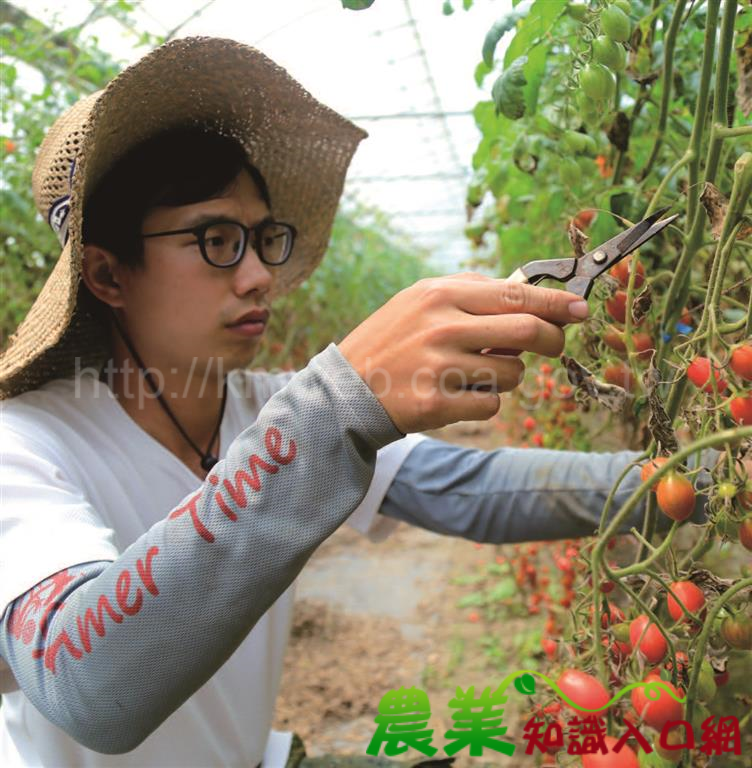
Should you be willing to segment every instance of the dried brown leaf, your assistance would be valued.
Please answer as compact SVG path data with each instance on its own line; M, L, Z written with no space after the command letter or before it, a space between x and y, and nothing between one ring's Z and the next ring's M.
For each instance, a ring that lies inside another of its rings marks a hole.
M607 135L610 143L621 152L627 152L629 147L630 127L630 121L627 115L620 111L616 113L613 121L608 129Z
M573 248L576 258L581 258L585 252L585 246L589 238L588 236L577 227L573 221L571 221L568 227L568 236Z
M603 382L595 378L592 373L573 358L562 354L561 361L565 367L570 383L575 387L577 391L595 400L613 412L622 413L627 402L632 396L621 387Z
M635 325L638 325L647 314L652 306L652 290L649 284L646 284L642 291L637 296L633 301L632 310L632 320Z
M728 199L711 182L706 182L702 193L700 199L710 220L713 238L717 240L721 234L728 207Z
M659 449L659 453L675 453L678 449L678 442L670 419L665 409L659 393L660 374L653 364L652 358L649 367L643 375L643 382L648 402L649 411L648 428Z

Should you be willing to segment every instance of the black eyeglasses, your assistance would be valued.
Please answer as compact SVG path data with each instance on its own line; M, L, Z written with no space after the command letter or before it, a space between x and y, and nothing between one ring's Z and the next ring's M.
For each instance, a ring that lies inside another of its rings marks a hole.
M221 268L233 267L243 258L250 236L254 251L263 263L274 266L283 264L291 254L297 231L293 225L276 221L270 217L251 227L246 227L241 223L230 220L219 220L206 222L195 227L147 234L142 234L142 238L148 238L189 233L195 235L203 258L210 265Z

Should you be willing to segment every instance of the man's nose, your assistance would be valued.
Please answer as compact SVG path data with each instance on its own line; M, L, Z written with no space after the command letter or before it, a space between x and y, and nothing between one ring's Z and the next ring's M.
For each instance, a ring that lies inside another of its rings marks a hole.
M233 286L236 294L243 295L255 290L265 293L269 290L273 282L273 275L270 267L261 261L251 242L248 242L242 259L236 267L233 276Z

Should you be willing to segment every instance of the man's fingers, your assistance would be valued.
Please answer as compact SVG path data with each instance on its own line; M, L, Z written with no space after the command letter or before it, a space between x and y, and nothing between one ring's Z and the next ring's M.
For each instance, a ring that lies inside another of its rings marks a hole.
M471 352L477 352L484 348L495 348L503 345L504 349L530 352L549 357L557 357L563 352L565 339L562 328L554 324L532 314L507 314L493 317L465 316L451 333L456 333L456 342L463 348Z
M426 281L426 300L430 303L434 300L445 307L448 302L469 314L480 315L521 314L532 314L560 325L583 320L588 314L587 303L581 297L567 291L511 282L500 279L472 280L459 276L453 280Z
M510 391L519 385L524 373L525 367L521 360L514 357L502 358L480 357L476 355L467 354L459 356L456 366L447 368L441 373L438 383L439 388L442 392L470 389L495 392Z

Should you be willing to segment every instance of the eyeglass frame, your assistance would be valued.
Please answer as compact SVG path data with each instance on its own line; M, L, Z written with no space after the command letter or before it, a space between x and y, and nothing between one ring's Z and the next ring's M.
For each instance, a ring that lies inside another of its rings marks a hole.
M141 234L141 238L148 238L182 234L193 234L196 238L202 257L209 265L220 269L229 268L237 265L244 258L250 239L253 233L252 248L262 263L271 266L280 266L288 261L292 253L298 232L295 226L286 222L277 221L273 217L269 216L252 226L248 228L240 222L225 218L214 219L200 224L193 227L147 234ZM205 235L207 229L220 224L232 224L240 228L243 234L244 240L242 249L239 249L240 254L234 262L227 264L219 265L210 260L206 251ZM258 247L259 238L262 231L268 224L280 225L287 228L290 232L291 240L288 253L283 261L271 262L265 259Z

